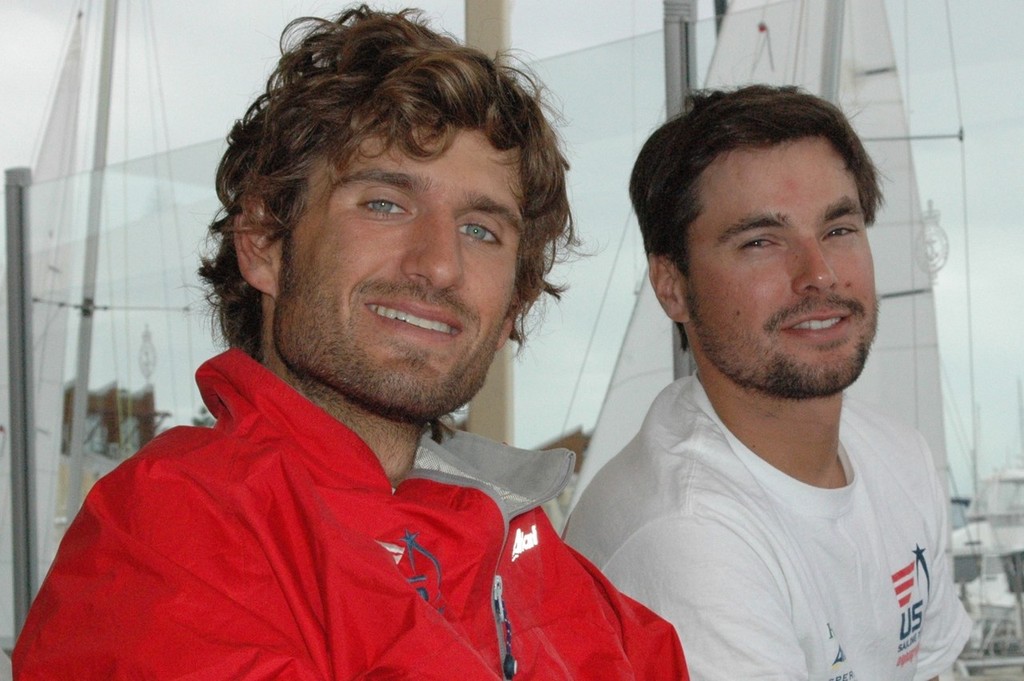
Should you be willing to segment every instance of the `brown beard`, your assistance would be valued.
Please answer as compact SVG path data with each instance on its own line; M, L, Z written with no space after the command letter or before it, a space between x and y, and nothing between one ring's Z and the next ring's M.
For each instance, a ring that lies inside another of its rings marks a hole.
M757 340L731 337L723 338L703 322L703 311L700 300L691 287L686 294L691 316L690 331L694 333L709 361L724 375L740 387L774 398L798 400L831 396L841 392L851 385L863 371L877 328L878 302L869 311L858 301L831 294L823 300L808 299L795 306L777 312L762 326L769 338L776 334L787 319L811 310L823 302L831 307L845 309L855 318L869 317L869 333L857 343L853 356L841 364L810 365L798 363L790 357L778 352L757 353L748 351L758 346Z
M441 417L468 402L482 387L503 331L502 325L498 325L458 363L442 374L430 370L427 352L412 348L401 349L386 367L371 355L355 331L337 323L334 316L340 305L334 293L293 265L288 240L283 244L281 284L274 315L273 340L277 354L300 390L312 400L327 409L338 400L390 420L422 426ZM477 316L454 292L429 288L412 282L369 281L360 285L353 294L374 293L409 297L447 308L468 326L474 327L479 323Z

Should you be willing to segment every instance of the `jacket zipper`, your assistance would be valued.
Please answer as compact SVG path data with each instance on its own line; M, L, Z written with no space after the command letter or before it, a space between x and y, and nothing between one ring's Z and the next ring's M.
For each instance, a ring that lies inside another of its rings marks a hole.
M503 678L508 681L513 678L517 670L517 663L512 653L512 631L503 597L503 585L501 575L495 574L492 589L492 606L497 628L499 651Z

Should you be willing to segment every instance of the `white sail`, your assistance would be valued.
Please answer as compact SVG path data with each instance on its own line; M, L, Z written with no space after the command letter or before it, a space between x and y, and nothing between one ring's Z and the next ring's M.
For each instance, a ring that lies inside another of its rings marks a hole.
M77 208L75 185L77 134L82 82L82 22L80 16L76 21L69 41L33 172L34 184L30 200L30 232L27 239L31 277L29 283L32 302L32 353L35 435L33 461L35 472L37 575L45 575L61 537L55 524L57 483L63 419L63 377L69 310L67 306L53 302L63 300L70 277L70 251L66 239ZM0 527L0 574L13 574L11 526L3 523ZM0 611L0 635L5 640L14 632L13 607L2 607ZM10 387L5 381L0 397L0 414L5 422L9 413ZM2 476L3 504L8 510L10 477ZM0 312L6 321L6 295L0 298Z

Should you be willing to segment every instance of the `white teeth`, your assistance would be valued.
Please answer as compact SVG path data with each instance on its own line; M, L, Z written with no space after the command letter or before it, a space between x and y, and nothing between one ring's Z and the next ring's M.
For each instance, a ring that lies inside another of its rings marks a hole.
M407 312L392 309L377 305L370 305L369 308L377 314L383 317L400 321L422 328L452 335L455 331L452 327L441 322L420 318Z
M810 320L797 325L793 328L800 329L819 330L829 328L839 323L840 319L841 318L838 317L825 320Z

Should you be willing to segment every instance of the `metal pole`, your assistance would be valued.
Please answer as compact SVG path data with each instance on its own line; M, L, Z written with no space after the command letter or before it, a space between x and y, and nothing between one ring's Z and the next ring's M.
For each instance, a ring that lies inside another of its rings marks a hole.
M106 0L100 70L100 81L97 104L96 133L94 143L93 171L90 178L90 187L83 281L83 288L77 346L76 377L72 400L71 433L69 444L69 470L66 506L66 517L71 521L81 505L84 461L85 429L87 412L92 340L92 329L98 261L101 212L108 142L115 28L116 28L117 0Z
M466 43L492 57L509 49L510 45L510 11L509 0L465 0Z
M482 388L473 398L469 406L466 424L466 430L509 445L514 442L513 355L511 343L507 344L495 355ZM466 43L493 57L507 50L510 45L510 0L465 0Z
M696 46L694 25L697 18L696 0L664 0L664 32L667 118L671 118L682 113L686 94L697 86L696 61Z
M823 51L821 93L821 97L834 104L839 105L839 90L840 86L843 27L845 11L845 0L827 0L825 23L825 34L827 38Z
M34 439L34 393L32 383L32 346L30 276L28 226L28 189L31 184L31 171L27 168L12 168L5 172L7 241L8 321L10 407L9 436L11 459L11 491L14 611L15 639L20 632L38 585L35 510Z
M698 83L696 68L696 32L693 27L697 19L697 11L696 0L664 0L664 37L666 92L666 115L670 119L683 113L685 97ZM672 336L673 350L673 377L678 378L693 374L695 369L691 355L682 350L680 332L677 325L673 324Z

